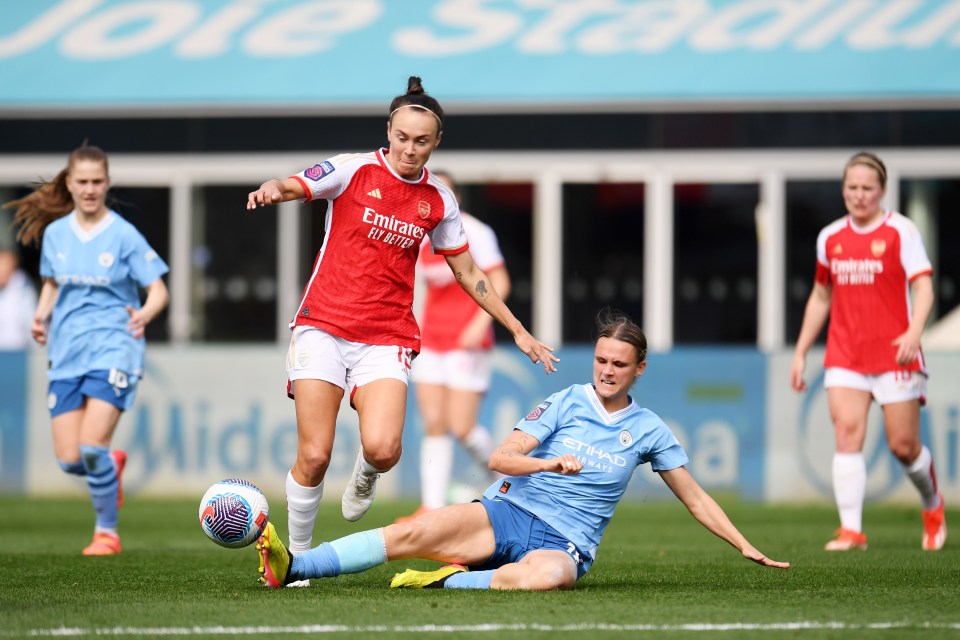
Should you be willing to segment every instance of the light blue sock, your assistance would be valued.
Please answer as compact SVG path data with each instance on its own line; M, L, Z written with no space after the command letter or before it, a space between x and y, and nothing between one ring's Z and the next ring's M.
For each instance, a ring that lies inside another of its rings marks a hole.
M67 462L57 459L60 466L65 473L81 476L86 476L86 470L82 461L80 460L73 462Z
M287 581L290 582L307 578L331 577L340 575L341 569L339 558L329 543L323 543L317 547L293 556Z
M80 445L81 456L86 473L88 488L96 514L96 525L101 528L116 529L118 516L118 508L117 504L119 484L114 464L107 447L84 445Z
M341 573L357 573L387 562L385 544L381 529L375 529L357 533L332 541L330 544L339 559L341 566Z
M447 589L490 589L492 577L496 570L485 570L483 571L470 571L453 574L447 578L442 586Z
M386 562L386 551L381 531L377 529L353 534L328 543L324 543L306 552L294 555L288 581L310 578L333 577L341 574L357 573Z

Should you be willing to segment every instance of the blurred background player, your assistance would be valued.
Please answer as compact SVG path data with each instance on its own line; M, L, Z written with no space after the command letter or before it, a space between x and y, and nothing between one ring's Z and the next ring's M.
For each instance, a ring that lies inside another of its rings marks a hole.
M85 477L97 518L92 543L82 550L84 555L114 555L122 550L117 528L118 508L123 499L119 481L127 455L121 450L110 451L110 444L122 412L131 408L144 363L145 328L168 304L169 294L162 278L169 268L136 229L108 206L106 200L110 184L107 155L96 146L84 145L70 153L68 164L53 180L40 184L31 194L7 204L16 208L15 224L20 226L17 238L24 243L38 243L42 237L40 272L43 282L32 324L32 336L40 346L48 344L49 405L55 454L64 472ZM146 299L141 307L139 290L146 289Z
M421 242L429 235L435 253L441 254L473 300L508 329L521 351L549 372L555 370L551 348L537 341L512 314L471 257L454 195L424 167L442 138L444 112L437 100L425 92L419 77L409 77L407 92L391 101L387 124L388 148L368 153L338 155L284 180L270 179L248 195L247 210L288 200L328 200L324 240L294 319L287 364L289 392L295 400L298 435L296 462L285 480L291 548L298 552L309 548L335 435L337 416L345 391L358 414L361 446L341 503L343 516L351 522L360 519L372 505L378 476L399 462L411 361L420 348L420 332L412 311L415 269Z
M791 368L790 385L799 392L808 389L803 377L807 353L830 316L825 357L825 384L837 447L833 462L833 484L841 526L825 548L831 552L867 548L867 539L862 529L862 513L866 484L866 466L863 453L870 405L874 399L882 408L888 446L920 493L923 506L922 549L941 550L946 537L943 500L938 490L931 451L920 441L920 407L924 403L927 371L919 342L934 303L932 268L916 225L900 213L883 210L881 202L886 190L887 171L879 157L866 152L854 155L845 165L842 191L847 215L824 227L816 242L817 265L814 287L807 302Z
M441 255L433 253L427 239L422 246L417 265L418 275L426 284L425 299L421 314L421 351L412 368L415 395L425 430L420 452L421 505L412 515L397 519L401 521L447 504L454 459L454 445L450 433L461 443L472 459L486 469L495 444L492 435L478 420L480 406L491 380L491 353L494 343L493 318L476 305L457 283L456 279ZM461 217L472 257L502 299L508 299L511 283L494 229L461 209ZM434 171L433 176L446 184L460 204L459 189L448 173Z
M21 351L27 349L32 343L31 331L33 314L37 303L37 293L31 278L20 266L20 257L12 236L6 233L11 224L5 212L0 212L0 351Z
M648 462L702 526L735 547L743 557L765 566L787 568L790 564L772 560L753 547L686 469L687 455L667 425L653 411L640 407L628 393L636 380L646 371L647 337L627 315L607 309L599 315L591 383L574 385L550 396L526 416L492 455L489 465L507 476L489 487L480 501L443 507L404 522L347 536L291 557L278 538L273 523L269 523L259 542L261 583L268 587L279 587L292 580L355 573L396 559L419 558L456 563L431 572L408 570L394 576L390 587L541 590L570 589L591 568L604 532L637 467Z

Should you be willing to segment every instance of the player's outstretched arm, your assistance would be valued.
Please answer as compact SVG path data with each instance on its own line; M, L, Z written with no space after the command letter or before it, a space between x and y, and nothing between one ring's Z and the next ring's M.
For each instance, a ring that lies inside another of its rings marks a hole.
M696 519L707 529L739 550L744 557L761 565L780 568L788 568L791 564L770 559L750 544L729 519L723 510L696 481L684 466L672 470L660 472L660 476Z
M555 363L560 361L552 352L552 347L545 345L528 332L512 313L503 301L484 273L477 267L468 251L457 254L444 256L460 286L475 300L477 304L507 329L513 336L518 348L536 364L541 364L547 374L556 371Z
M287 201L301 199L306 197L302 184L297 180L289 178L284 180L274 179L267 180L256 190L248 193L247 211L270 204L277 204Z

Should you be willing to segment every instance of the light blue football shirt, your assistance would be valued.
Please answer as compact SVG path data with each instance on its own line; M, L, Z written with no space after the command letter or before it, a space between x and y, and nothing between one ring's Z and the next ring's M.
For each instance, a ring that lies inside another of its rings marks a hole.
M549 459L565 454L574 454L585 465L577 475L542 472L526 476L509 477L490 486L483 495L487 498L508 500L541 518L593 559L602 536L636 468L648 462L654 471L671 470L687 464L689 459L672 432L656 414L637 405L632 399L626 408L611 414L604 409L591 384L572 386L549 397L515 427L538 439L540 443L529 455L536 458Z
M95 228L85 231L79 226L76 210L46 226L42 243L40 273L44 278L53 278L60 289L52 314L48 346L48 379L57 380L80 376L90 371L117 369L126 373L133 382L142 375L146 340L134 338L126 328L129 321L128 305L138 310L141 306L138 287L145 287L169 271L167 264L161 259L135 227L111 210Z

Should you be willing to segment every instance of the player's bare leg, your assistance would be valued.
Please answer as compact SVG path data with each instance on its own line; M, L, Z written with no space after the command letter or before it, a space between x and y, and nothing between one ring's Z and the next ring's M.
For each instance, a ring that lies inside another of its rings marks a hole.
M574 588L577 577L577 568L572 558L565 551L542 549L529 553L518 562L505 565L494 571L490 585L490 589L553 590L565 590Z
M352 400L360 419L360 430L361 446L355 465L353 474L344 492L342 500L342 514L348 521L355 521L362 517L371 506L376 493L376 483L380 474L389 470L399 461L402 450L402 434L406 410L407 386L401 381L386 377L363 385L354 392Z
M319 504L323 494L323 480L329 464L334 440L336 420L344 390L338 386L322 380L301 379L293 382L298 434L297 457L285 481L288 517L288 545L292 554L310 550ZM298 581L292 586L309 586L309 581Z
M862 390L831 386L827 391L830 412L834 425L836 444L836 452L833 458L833 487L840 518L840 527L836 532L836 537L825 545L827 551L842 551L867 548L866 537L862 530L862 511L866 487L866 466L862 451L866 434L867 418L872 398L871 394Z
M947 532L944 514L944 504L942 496L938 489L932 454L920 441L920 404L918 400L886 404L883 408L886 433L889 447L894 456L901 462L908 477L917 489L920 495L923 509L922 516L924 527L921 544L924 550L935 551L941 549L945 543Z

